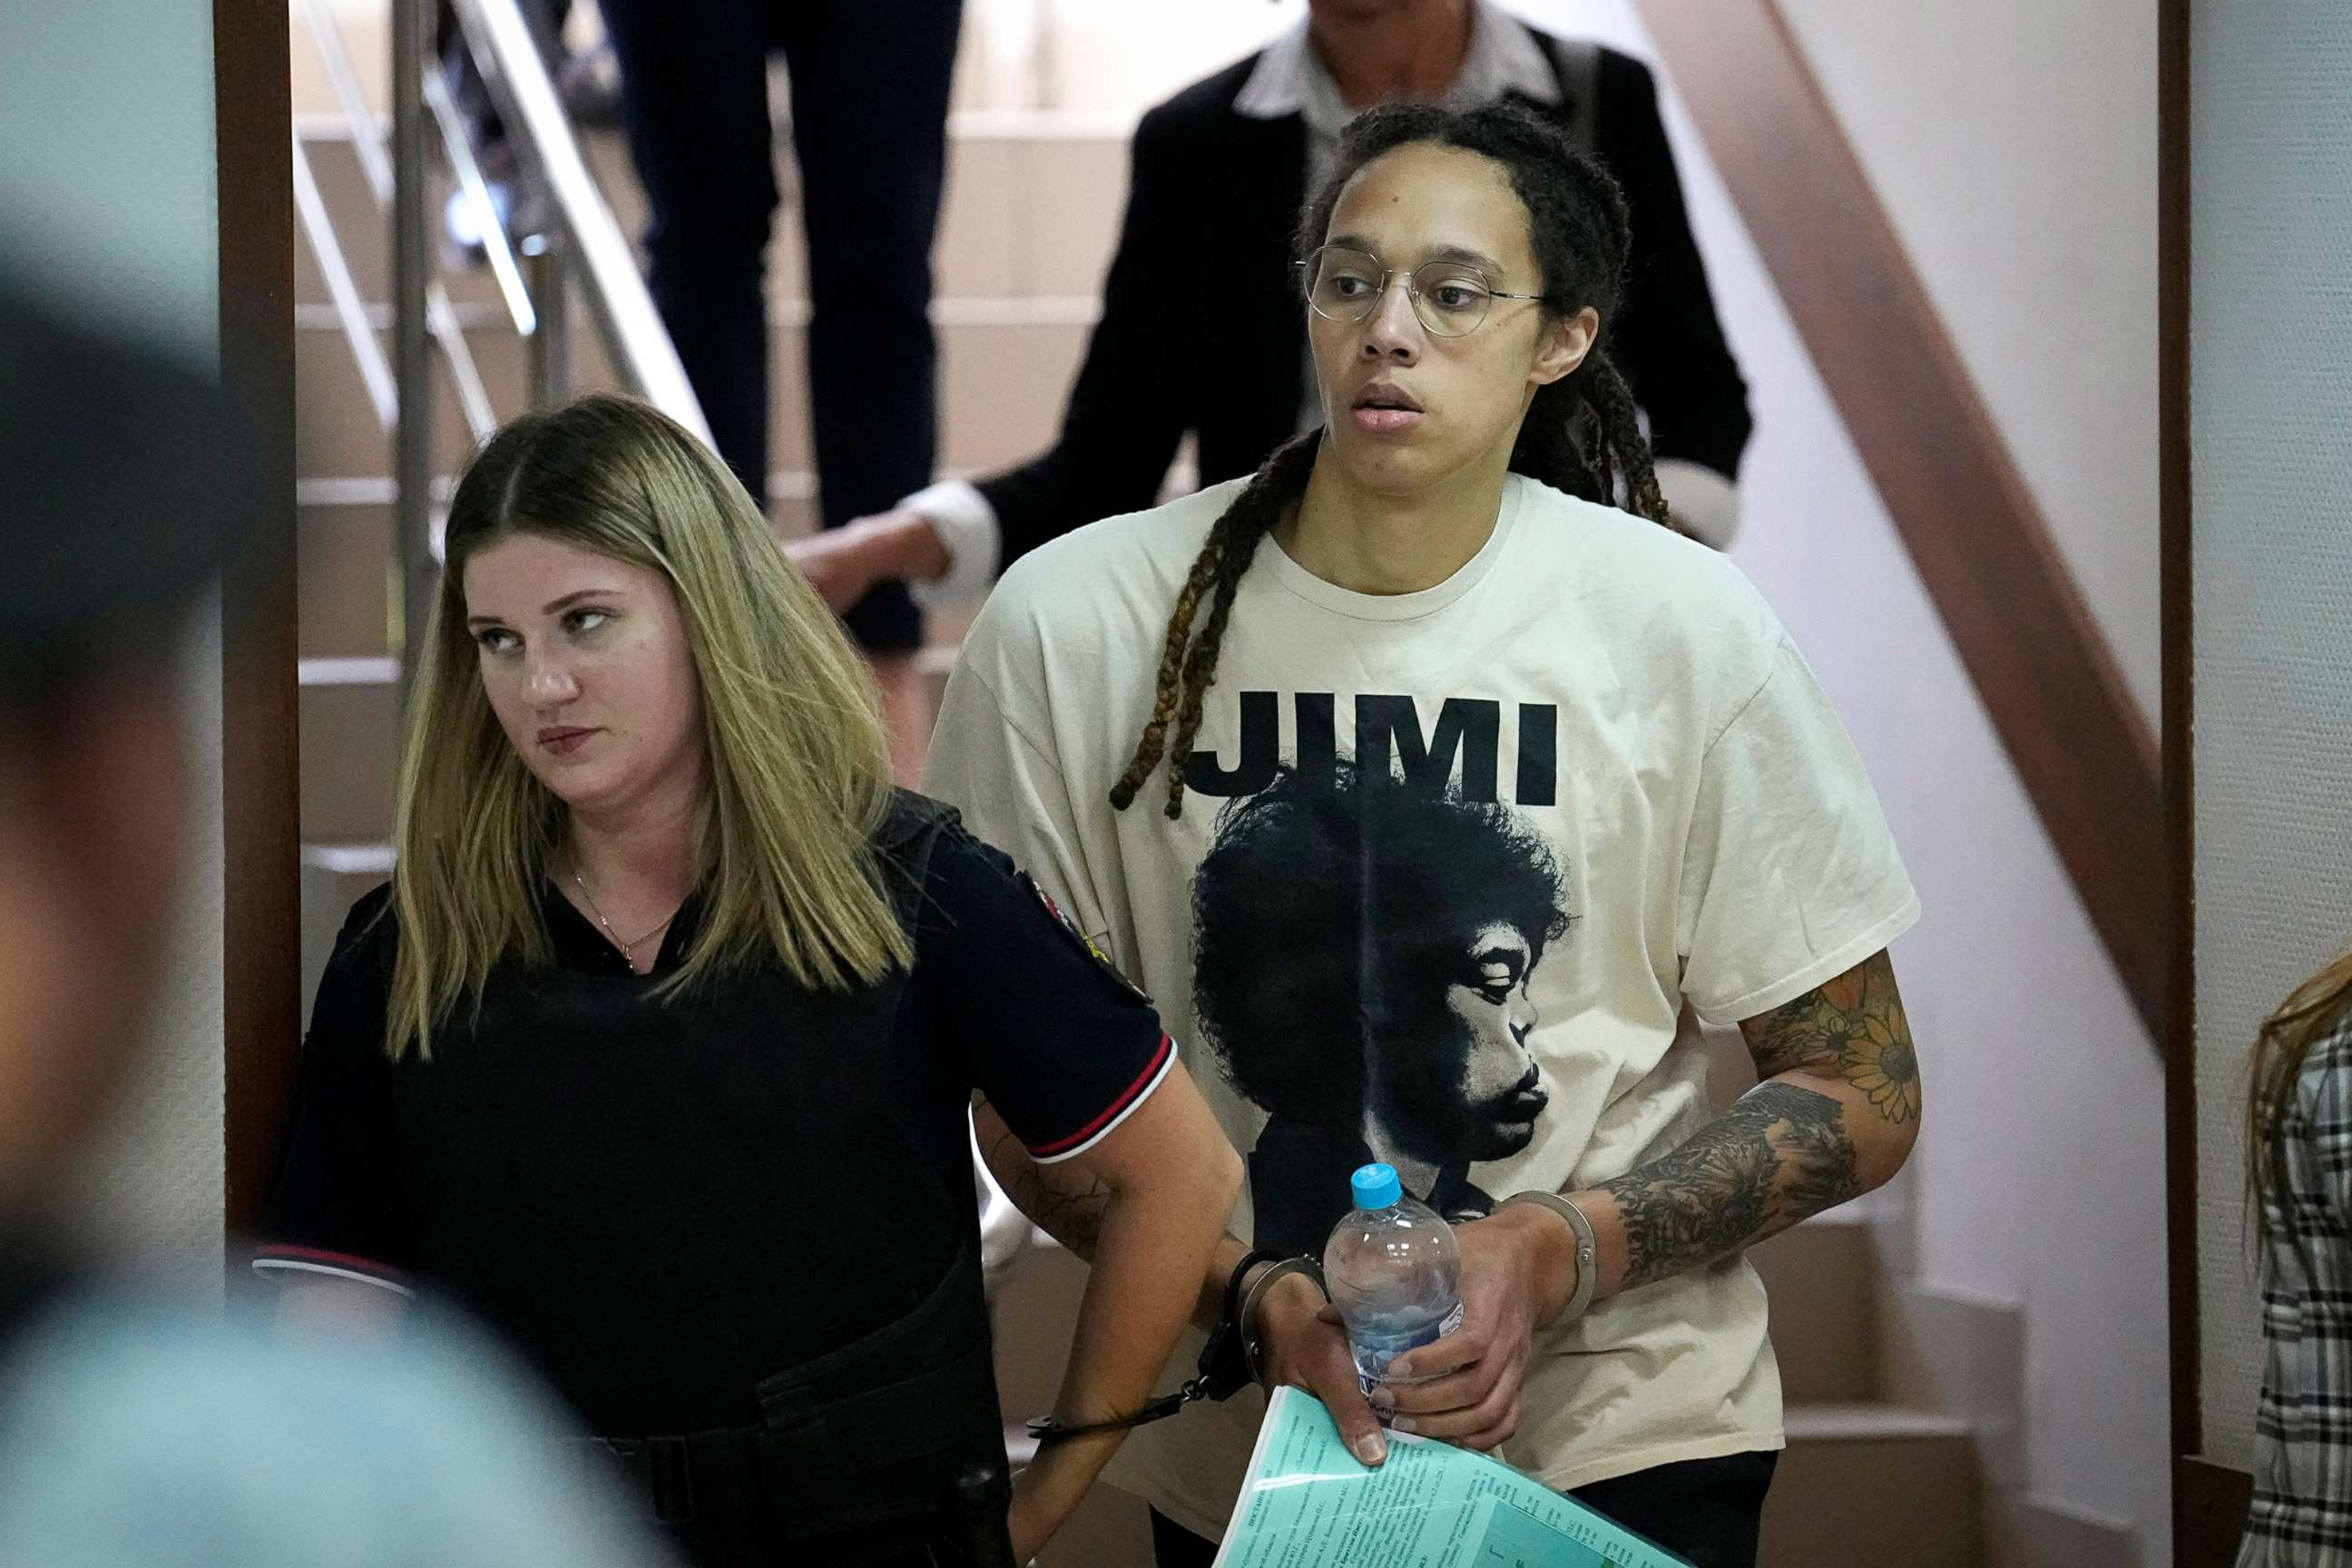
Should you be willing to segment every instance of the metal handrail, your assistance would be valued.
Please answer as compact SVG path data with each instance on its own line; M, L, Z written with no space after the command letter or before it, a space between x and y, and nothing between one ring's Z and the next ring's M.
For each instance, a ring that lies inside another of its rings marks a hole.
M404 684L419 667L426 606L438 588L431 491L433 448L428 341L447 321L457 341L451 363L472 366L432 268L425 238L425 130L437 121L467 198L476 205L509 310L531 347L531 400L545 407L569 395L569 289L575 276L620 384L709 443L709 426L627 242L581 154L534 31L512 0L453 0L460 31L546 227L522 247L530 258L525 289L445 95L426 72L431 0L390 0L392 56L391 200L394 291L393 370L401 416L395 436L395 542L400 560ZM462 371L458 377L470 420L475 405Z
M439 568L432 549L431 487L434 475L434 435L426 321L432 273L425 223L425 110L422 102L429 0L391 0L391 142L394 173L392 216L393 354L401 417L394 437L394 548L399 568L403 700L423 665L430 606L439 588Z
M543 195L553 235L580 279L586 301L614 368L625 385L708 442L709 429L697 398L643 279L635 255L586 165L530 25L511 0L454 0L454 10L527 183Z
M369 106L337 24L325 0L303 0L302 9L316 50L344 119L351 145L380 213L389 211L394 198L394 173L382 139L382 130ZM428 283L425 304L429 331L449 366L469 428L478 440L488 437L496 423L490 401L444 285L436 279ZM382 353L371 336L365 349L355 337L352 345L364 378L371 376L368 350L381 365ZM333 249L331 227L313 229L305 226L314 251L325 267L321 236ZM376 399L384 428L394 427L395 395ZM483 223L495 231L495 219L484 193L477 196ZM503 249L504 237L497 234L496 242ZM519 330L529 331L519 319Z
M518 332L527 337L538 330L537 311L523 279L513 248L469 142L461 117L438 70L428 68L420 83L424 102L435 123L452 172L476 216L476 229L482 238L484 252Z
M397 394L393 375L336 237L302 141L292 141L292 190L297 214L381 426L390 429L397 418Z

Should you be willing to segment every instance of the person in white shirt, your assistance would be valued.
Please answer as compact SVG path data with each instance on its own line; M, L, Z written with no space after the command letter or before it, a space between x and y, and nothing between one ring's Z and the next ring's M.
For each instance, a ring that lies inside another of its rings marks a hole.
M1260 1377L1317 1394L1368 1464L1385 1455L1381 1424L1495 1452L1701 1565L1748 1563L1782 1426L1763 1289L1742 1249L1891 1177L1920 1125L1917 1061L1885 947L1917 919L1917 902L1859 758L1788 635L1735 565L1676 531L1611 347L1632 223L1615 183L1543 121L1515 106L1390 105L1353 121L1299 227L1299 275L1323 419L1245 480L1077 530L1009 572L969 635L932 744L929 787L1014 855L1159 1004L1172 1033L1210 1041L1223 1069L1202 1081L1253 1181L1202 1285L1196 1321L1209 1327L1234 1299ZM1459 1220L1465 1321L1363 1400L1343 1334L1307 1272L1269 1273L1266 1257L1313 1251L1348 1205L1346 1162L1395 1155L1414 1193ZM1261 1406L1248 1394L1139 1431L1110 1476L1151 1502L1162 1568L1207 1561L1237 1493ZM1101 1200L1026 1160L982 1110L982 1142L1004 1187L1082 1255ZM1707 1101L1705 1052L1677 1024L1687 1007L1706 1021L1740 1024L1763 1081L1720 1113ZM1221 366L1171 341L1166 369L1204 400L1225 396Z
M1613 358L1635 394L1654 447L1660 488L1687 532L1722 549L1738 523L1736 477L1751 426L1745 384L1719 323L1649 68L1633 58L1583 39L1547 34L1486 0L1308 0L1306 17L1265 47L1146 111L1133 135L1125 219L1102 289L1101 310L1052 447L995 473L939 481L877 514L792 543L788 550L831 604L845 609L880 579L906 578L919 604L943 610L966 605L1028 550L1094 520L1152 505L1188 433L1198 479L1211 484L1250 473L1283 441L1321 422L1305 333L1291 310L1290 229L1308 194L1332 165L1340 131L1353 115L1385 100L1436 101L1459 110L1513 100L1548 120L1617 179L1641 222L1627 263L1628 296L1613 325ZM1236 374L1224 396L1202 401L1165 373L1161 356L1171 341L1228 363ZM1222 277L1214 291L1200 288L1194 264L1204 254L1218 257Z

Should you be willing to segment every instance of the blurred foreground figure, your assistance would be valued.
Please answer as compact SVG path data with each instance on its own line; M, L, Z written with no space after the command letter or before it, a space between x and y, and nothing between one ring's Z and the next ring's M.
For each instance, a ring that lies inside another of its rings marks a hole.
M195 1305L137 1296L78 1270L69 1238L37 1219L135 1054L163 952L186 808L175 668L185 607L233 549L253 494L250 447L226 399L196 369L66 323L0 279L0 540L15 592L0 624L0 1563L349 1565L648 1563L659 1560L596 1501L585 1478L561 1474L545 1409L457 1330L437 1328L372 1349L275 1344Z

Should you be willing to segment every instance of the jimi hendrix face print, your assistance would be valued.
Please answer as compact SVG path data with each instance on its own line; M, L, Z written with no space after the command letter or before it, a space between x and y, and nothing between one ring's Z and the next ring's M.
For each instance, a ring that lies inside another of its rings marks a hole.
M1528 1146L1550 1095L1528 1043L1538 1020L1529 984L1547 950L1569 930L1562 877L1550 848L1503 803L1468 799L1443 783L1414 782L1339 761L1313 769L1282 768L1265 790L1227 802L1193 886L1194 1003L1200 1027L1234 1089L1270 1116L1250 1163L1259 1245L1316 1252L1349 1205L1348 1174L1370 1159L1395 1165L1408 1190L1453 1219L1485 1215L1493 1201L1470 1180L1474 1165L1514 1157Z

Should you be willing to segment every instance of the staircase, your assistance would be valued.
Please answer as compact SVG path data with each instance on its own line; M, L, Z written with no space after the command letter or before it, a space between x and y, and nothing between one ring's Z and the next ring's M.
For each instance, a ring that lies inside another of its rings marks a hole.
M387 876L401 637L391 531L391 451L315 255L298 236L296 265L303 955L308 996L350 903ZM943 470L981 473L1036 451L1051 437L1096 310L1094 297L1124 202L1125 131L1118 124L965 105L952 119L950 184L936 254ZM1752 1254L1771 1291L1773 1336L1788 1397L1788 1445L1766 1512L1766 1568L1972 1568L1983 1563L1978 1452L1966 1422L1899 1405L1882 1381L1882 1305L1893 1298L1866 1219L1835 1214L1798 1227ZM297 128L353 282L389 353L390 237L299 26L293 39ZM770 344L776 387L772 520L787 536L809 530L814 516L801 348L807 317L788 153L779 168L786 196L771 254ZM1009 1422L1046 1410L1057 1387L1084 1275L1076 1260L1055 1249L1036 1258L995 1305L1000 1383ZM499 418L527 409L528 360L488 273L446 273L443 279ZM1147 1564L1150 1556L1141 1505L1100 1488L1041 1562L1048 1568ZM640 228L644 205L617 136L590 132L585 151L626 233ZM473 445L444 364L436 395L436 468L446 488ZM581 392L616 385L583 312L572 330L574 387ZM934 623L928 668L942 681L965 623L961 616ZM384 79L380 33L351 31L362 79L378 89ZM1745 1087L1735 1045L1717 1082L1725 1095Z
M401 642L392 538L392 451L313 247L297 237L298 528L305 987L314 987L345 908L388 873ZM1093 294L1112 244L1125 191L1124 129L1112 124L1032 114L960 110L951 121L950 175L935 256L943 473L983 472L1037 450L1051 438L1097 309ZM390 235L302 27L294 29L296 126L352 281L389 353ZM770 255L770 344L775 388L771 518L787 538L814 527L815 489L804 397L803 255L787 150L779 158L784 198ZM441 274L495 413L501 421L528 409L528 357L487 271ZM642 227L644 202L617 133L586 132L583 149L625 233ZM447 367L436 357L435 464L445 493L473 446ZM579 393L617 386L583 310L574 305L572 384ZM969 616L934 616L927 664L939 689ZM383 81L381 35L346 25L362 80ZM428 204L437 234L442 191Z

